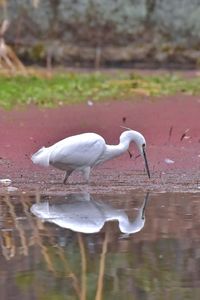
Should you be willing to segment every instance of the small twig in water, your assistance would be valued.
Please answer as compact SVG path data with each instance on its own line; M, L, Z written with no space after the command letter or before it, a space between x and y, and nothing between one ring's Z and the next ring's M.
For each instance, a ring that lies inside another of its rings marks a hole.
M187 134L190 129L186 129L185 131L181 136L180 141L181 141L185 138Z
M168 142L169 141L170 141L172 135L173 127L172 125L169 130Z
M123 123L126 123L126 117L123 117L122 119Z

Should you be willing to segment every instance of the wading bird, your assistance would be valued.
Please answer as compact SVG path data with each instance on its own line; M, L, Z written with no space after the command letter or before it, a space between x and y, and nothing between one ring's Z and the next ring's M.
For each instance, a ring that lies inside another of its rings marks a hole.
M131 142L135 143L139 151L139 153L144 159L145 166L149 179L150 177L150 173L149 169L145 150L146 148L146 143L145 139L142 134L136 131L130 130L125 130L120 136L120 140L118 145L107 145L104 139L99 135L95 133L85 133L65 138L49 147L43 147L34 154L33 154L31 158L34 164L38 164L42 166L48 166L50 165L58 169L62 170L66 172L64 180L64 185L66 183L68 178L74 170L78 170L82 172L85 179L88 183L91 168L99 164L116 157L122 154L127 151Z
M75 194L67 195L67 201L64 203L56 203L42 202L33 204L30 209L33 214L44 221L53 223L63 228L67 228L77 232L88 233L92 233L99 232L103 227L106 222L116 220L119 224L119 228L122 233L128 234L132 234L140 231L144 227L145 221L145 209L148 201L149 195L148 191L141 206L138 210L136 216L134 220L130 221L128 216L123 209L117 209L106 203L92 199L89 193Z

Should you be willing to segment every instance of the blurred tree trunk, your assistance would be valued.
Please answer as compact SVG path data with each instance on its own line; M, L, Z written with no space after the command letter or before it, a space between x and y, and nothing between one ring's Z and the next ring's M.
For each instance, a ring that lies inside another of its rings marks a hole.
M157 1L158 0L147 0L145 1L146 11L146 27L151 28L153 27L153 20L152 22L154 12L156 7Z
M58 9L59 11L60 0L49 0L49 2L51 6L52 10L51 27L49 33L50 36L56 38L59 33L59 24L58 20L59 14Z
M49 4L50 2L52 12L51 25L49 29L50 29L48 33L48 37L52 42L58 38L59 36L59 10L60 0L49 0ZM47 47L46 64L47 68L51 73L52 67L52 62L54 54L54 50L56 53L57 51L53 48L57 46L51 44ZM57 43L56 45L58 46Z

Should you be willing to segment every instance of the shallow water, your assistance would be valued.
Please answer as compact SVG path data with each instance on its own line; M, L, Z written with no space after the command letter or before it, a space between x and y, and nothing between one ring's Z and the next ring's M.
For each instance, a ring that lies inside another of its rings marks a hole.
M124 194L101 194L76 193L57 196L24 193L15 195L2 195L0 203L0 238L1 252L0 291L1 299L27 300L44 299L97 299L138 299L142 300L157 299L200 299L200 193L147 193L143 191L130 191Z

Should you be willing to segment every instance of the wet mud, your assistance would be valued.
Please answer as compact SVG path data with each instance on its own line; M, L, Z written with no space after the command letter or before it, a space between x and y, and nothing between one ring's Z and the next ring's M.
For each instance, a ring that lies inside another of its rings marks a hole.
M116 101L100 103L91 102L78 105L63 106L52 109L43 109L31 106L27 108L17 108L11 111L0 111L0 134L1 138L0 151L0 162L1 178L10 178L13 186L20 190L33 190L38 189L42 192L62 192L86 189L91 192L108 192L115 190L120 193L136 188L147 189L185 191L200 191L200 185L200 124L199 120L200 110L200 98L196 96L178 95L153 99L140 99L140 101ZM44 168L33 165L30 159L31 154L43 146L48 146L65 137L84 132L95 132L103 136L108 144L117 144L120 135L123 130L120 126L126 126L141 132L147 140L147 152L151 173L151 180L145 173L142 158L135 158L138 154L134 146L130 146L134 156L130 159L128 153L95 168L92 171L89 185L82 184L82 177L74 173L71 177L67 186L62 184L64 174L60 171L52 168ZM1 186L1 191L5 188Z

